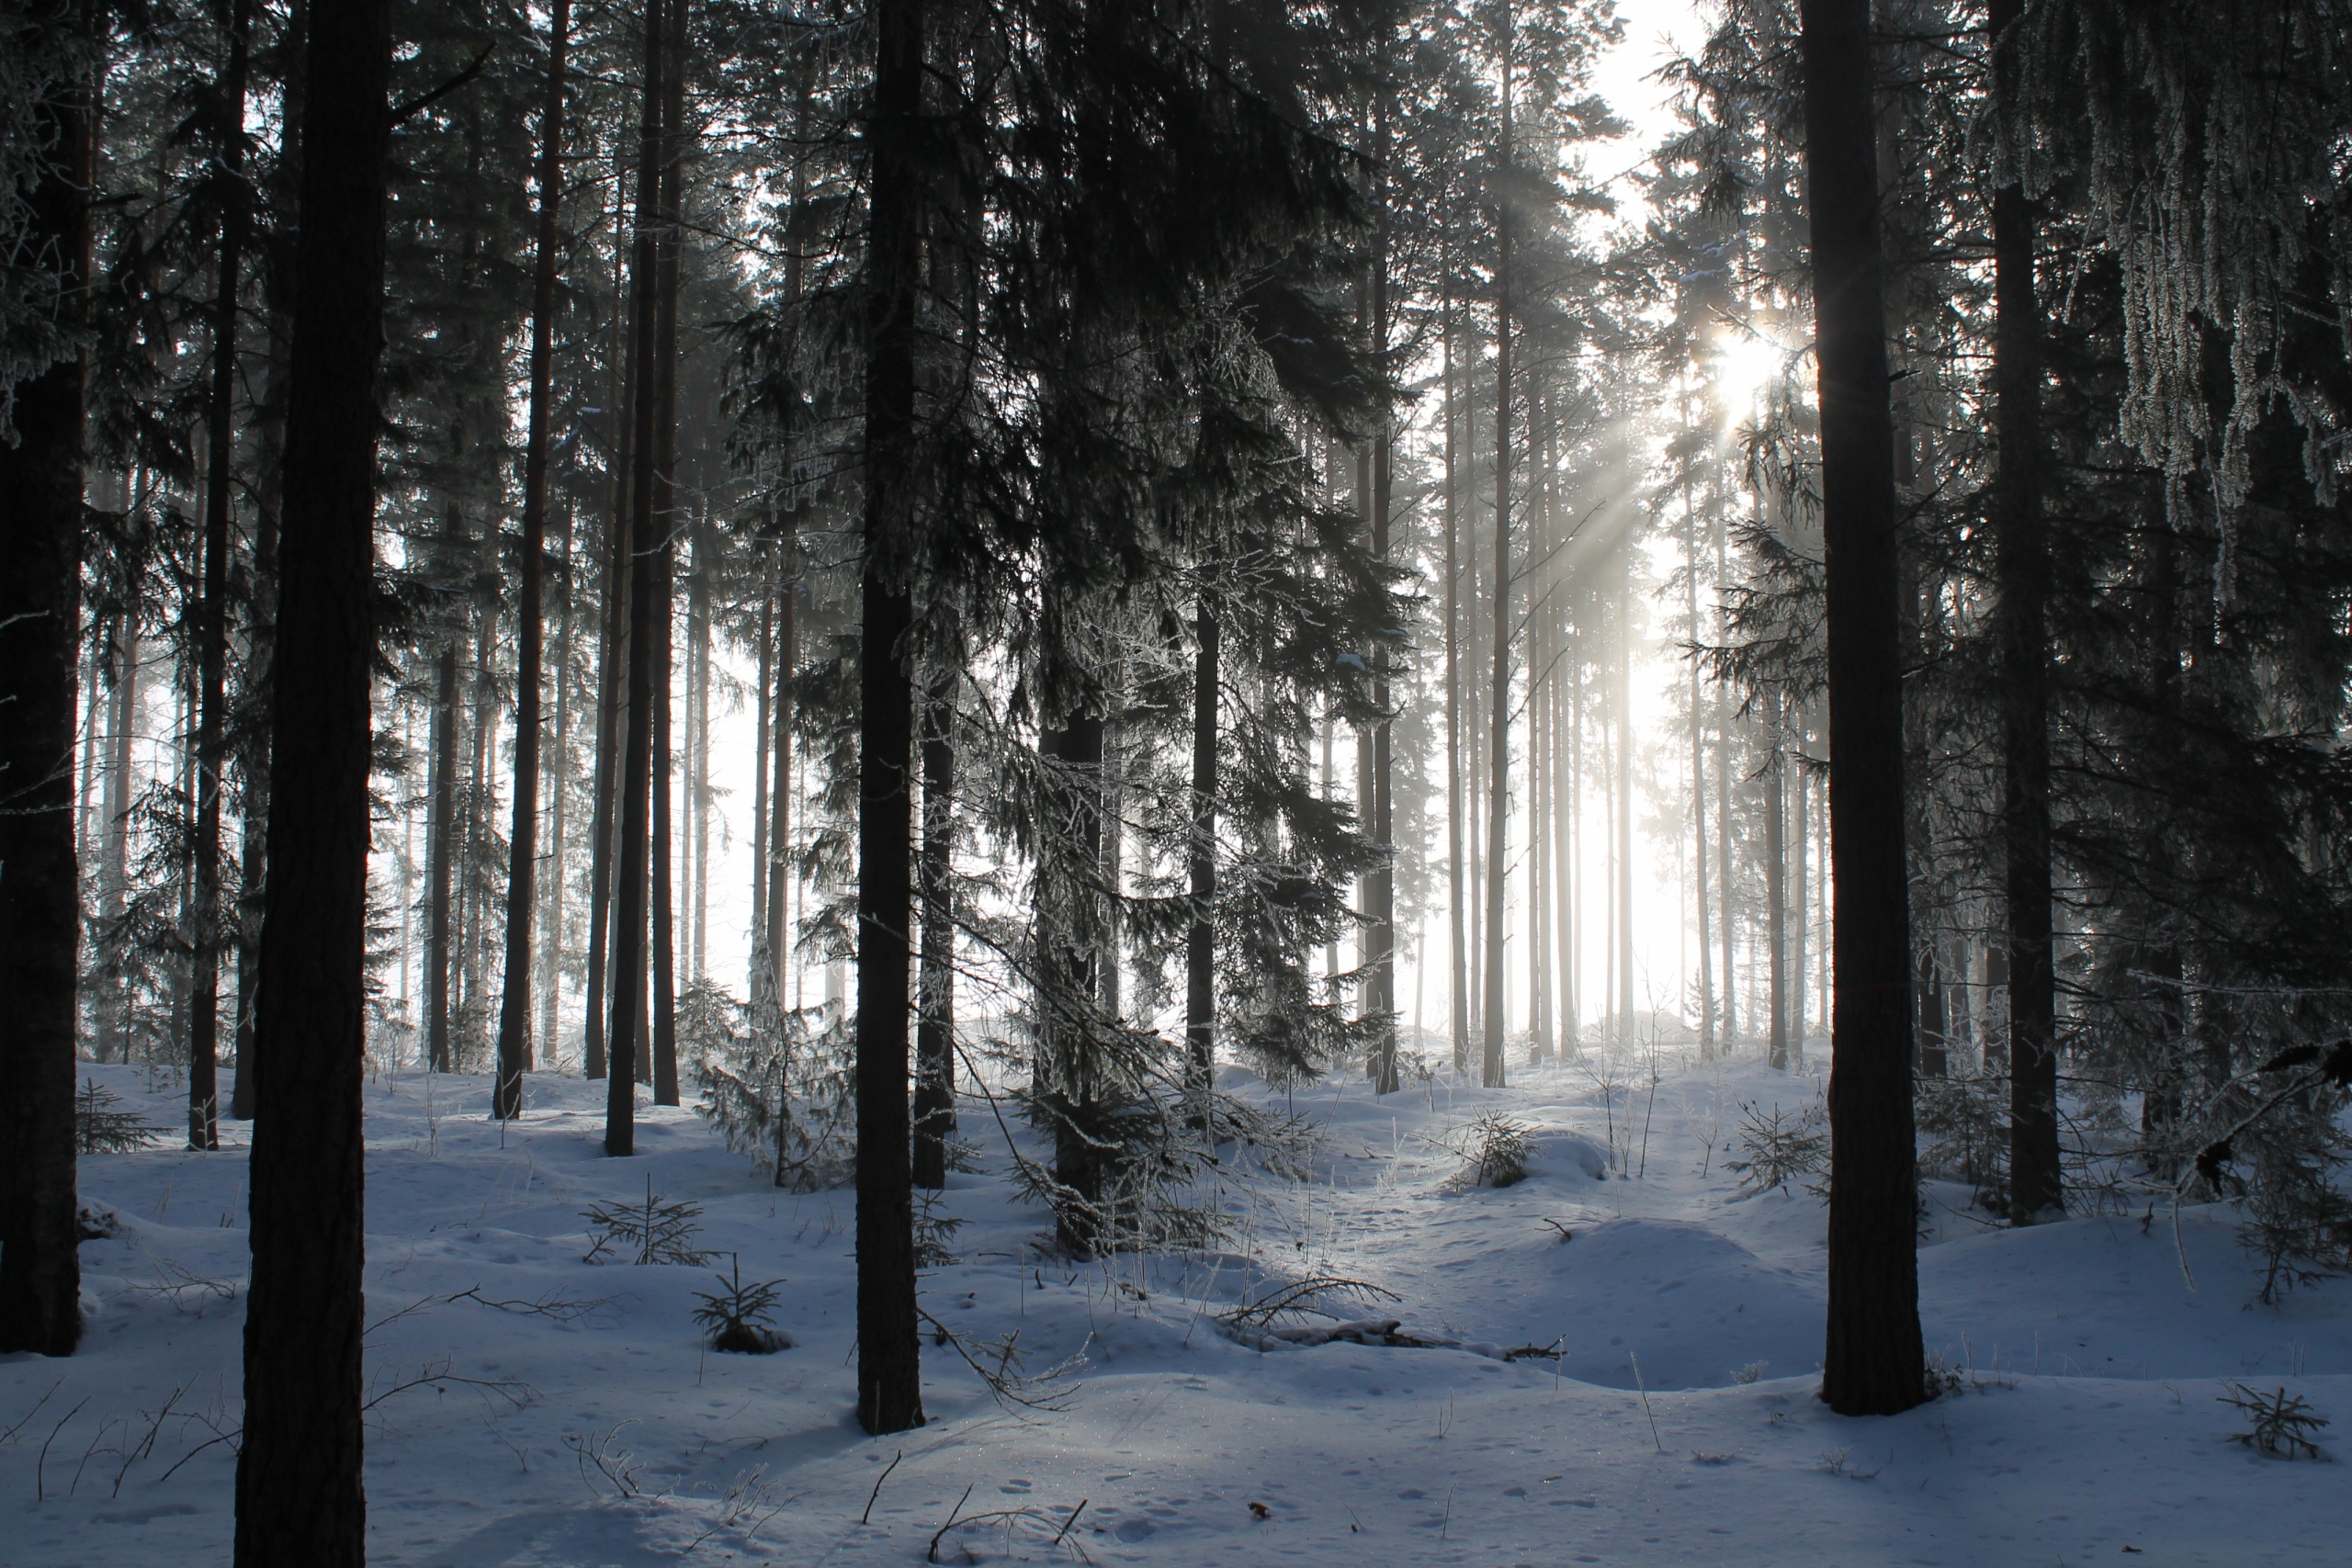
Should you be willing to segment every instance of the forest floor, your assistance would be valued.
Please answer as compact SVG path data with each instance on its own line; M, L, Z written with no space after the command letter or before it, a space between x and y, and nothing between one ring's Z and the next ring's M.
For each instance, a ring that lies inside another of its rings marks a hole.
M2352 1440L2352 1281L2249 1307L2257 1279L2227 1211L2131 1213L2001 1231L1938 1186L1919 1263L1927 1345L1957 1391L1897 1418L1840 1419L1815 1400L1823 1313L1824 1207L1798 1187L1746 1197L1724 1168L1746 1101L1801 1109L1821 1086L1742 1064L1673 1068L1611 1093L1577 1066L1527 1070L1498 1092L1431 1083L1375 1102L1362 1083L1322 1087L1290 1102L1321 1129L1310 1182L1232 1172L1227 1249L1071 1265L1045 1253L1042 1215L1012 1201L996 1118L967 1101L962 1132L982 1153L941 1199L956 1262L923 1273L923 1308L986 1361L1012 1335L1033 1374L1083 1353L1083 1366L1035 1390L1059 1409L1004 1404L955 1351L924 1335L926 1427L875 1440L855 1427L851 1194L778 1192L688 1110L642 1110L637 1159L600 1157L602 1084L535 1077L520 1124L487 1122L484 1079L401 1074L367 1089L370 1559L375 1564L917 1563L1015 1561L1164 1564L1791 1564L2312 1563L2346 1560L2352 1492L2330 1463L2264 1458L2230 1439L2248 1423L2221 1399L2234 1382L2304 1395ZM84 1158L85 1201L111 1212L115 1235L83 1248L88 1336L71 1360L0 1357L0 1556L11 1564L181 1565L227 1562L246 1259L243 1149L205 1156L161 1148ZM1323 1273L1393 1292L1331 1307L1453 1347L1287 1343L1228 1330L1221 1315L1283 1282ZM585 1207L646 1197L696 1202L712 1267L590 1265ZM780 1355L709 1353L689 1314L738 1255L744 1280L782 1280ZM1465 1186L1449 1140L1488 1110L1536 1128L1532 1175L1505 1190ZM178 1114L167 1089L125 1067L85 1070L166 1127Z

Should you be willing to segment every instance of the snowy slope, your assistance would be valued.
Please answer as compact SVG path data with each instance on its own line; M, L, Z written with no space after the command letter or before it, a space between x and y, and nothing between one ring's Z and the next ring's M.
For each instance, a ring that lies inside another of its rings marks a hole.
M536 1078L519 1127L486 1122L483 1080L403 1075L368 1089L371 1560L379 1564L914 1563L950 1516L996 1516L944 1537L939 1560L1168 1563L2313 1563L2346 1561L2352 1501L2334 1466L2260 1458L2231 1443L2222 1379L2290 1387L2338 1419L2352 1416L2352 1289L2336 1283L2250 1311L2251 1274L2223 1212L2183 1217L2191 1290L2165 1217L2106 1216L2010 1234L1943 1212L1920 1258L1927 1340L1964 1390L1896 1419L1840 1420L1812 1398L1821 1331L1823 1210L1801 1190L1742 1198L1721 1165L1743 1100L1803 1104L1819 1087L1748 1066L1674 1070L1604 1099L1588 1073L1548 1068L1493 1093L1437 1083L1374 1102L1360 1083L1295 1098L1326 1131L1312 1183L1237 1182L1227 1252L1071 1267L1038 1255L1042 1217L1008 1202L1001 1175L956 1176L941 1209L961 1219L956 1263L924 1275L924 1307L973 1345L1015 1334L1033 1371L1085 1351L1060 1410L1002 1408L952 1349L925 1344L929 1427L875 1441L853 1423L851 1196L775 1192L687 1111L641 1110L637 1159L600 1157L602 1085ZM89 1337L71 1361L0 1357L0 1501L8 1564L183 1564L226 1560L236 1416L244 1262L243 1156L162 1150L85 1159L85 1198L115 1213L115 1236L85 1245ZM585 1206L645 1194L704 1205L699 1244L783 1287L792 1349L764 1359L706 1353L688 1316L711 1269L586 1265ZM1362 1280L1396 1296L1361 1309L1464 1348L1250 1348L1218 1331L1216 1313L1269 1282L1319 1270ZM1502 1190L1464 1187L1441 1139L1490 1108L1541 1129L1531 1179ZM168 1125L175 1108L127 1068L89 1072ZM1557 1344L1565 1359L1498 1359L1510 1348ZM972 1105L965 1135L994 1137L994 1118Z

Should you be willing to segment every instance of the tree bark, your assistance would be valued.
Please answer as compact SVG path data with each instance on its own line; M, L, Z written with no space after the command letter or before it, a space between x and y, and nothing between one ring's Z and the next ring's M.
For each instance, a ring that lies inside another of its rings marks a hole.
M1787 803L1784 731L1785 698L1776 689L1769 710L1770 749L1766 780L1766 842L1768 956L1769 1063L1775 1070L1785 1071L1790 1067L1787 1001Z
M612 994L605 1148L608 1156L633 1156L635 1099L639 1062L645 1053L646 994L642 981L647 930L654 672L652 620L660 545L655 513L656 327L665 58L664 33L666 0L650 0L644 7L643 96L641 107L637 213L630 277L632 418L629 503L625 548L628 572L626 721L619 772L617 861L610 981Z
M188 1146L198 1150L217 1150L220 1111L217 1071L220 1008L219 981L223 934L220 890L221 791L226 768L228 613L227 562L231 548L231 498L236 435L233 413L237 375L237 324L248 206L244 190L243 127L250 38L250 0L230 0L224 18L228 55L218 84L220 221L207 449L208 463L198 630L199 701L197 740L198 779L189 1047Z
M1186 1066L1188 1092L1195 1103L1189 1114L1204 1131L1210 1131L1209 1104L1215 1088L1216 844L1221 662L1221 625L1213 597L1204 590L1196 602L1194 676L1191 771L1191 815L1187 873L1193 912L1186 938Z
M1490 709L1489 803L1487 863L1483 1083L1490 1089L1504 1086L1506 1032L1505 942L1507 818L1509 784L1509 697L1512 570L1510 553L1511 398L1511 239L1510 194L1507 188L1497 193L1497 372L1495 572L1492 585L1493 651ZM1510 23L1506 6L1501 72L1501 163L1507 170L1511 164Z
M922 740L923 795L920 886L921 939L914 1106L913 1183L933 1190L944 1189L947 1148L956 1130L954 1050L955 915L952 879L955 772L954 705L956 684L954 668L942 665L924 703Z
M74 1097L80 911L74 812L74 766L80 641L80 574L84 529L86 363L77 351L14 387L15 444L0 441L0 1350L70 1356L81 1334ZM48 157L27 198L23 254L51 274L61 324L70 332L86 318L91 257L89 220L95 116L89 82L71 76L51 82L31 119ZM25 8L13 43L28 50L77 44L89 26L83 6L68 2Z
M1390 718L1389 651L1385 636L1372 650L1373 703L1379 715L1372 734L1371 835L1385 857L1366 880L1366 964L1370 970L1370 1011L1378 1021L1373 1076L1375 1096L1397 1091L1401 1084L1397 1055L1396 968L1393 724ZM1385 372L1390 300L1387 168L1390 136L1386 87L1375 104L1375 185L1369 314L1374 355ZM1394 423L1384 413L1372 453L1370 540L1374 558L1384 565L1390 559L1394 479ZM1378 57L1385 74L1387 54L1385 36Z
M924 51L922 0L876 0L876 69L866 150L870 182L864 470L865 495L859 781L856 1064L858 1416L865 1432L877 1435L922 1426L913 1244L908 1086L910 925L912 904L913 687L908 666L913 623L910 586L915 522L910 463L915 434L917 298L921 262L921 103Z
M1900 630L1892 420L1883 299L1868 0L1802 0L1808 200L1819 366L1836 949L1830 1110L1832 1153L1824 1399L1841 1415L1894 1414L1928 1396L1917 1306L1916 1188Z
M528 423L525 467L522 554L517 611L516 739L504 953L492 1115L504 1120L521 1115L523 1077L533 1065L530 1019L533 918L536 907L543 634L542 575L545 543L551 393L565 56L569 28L569 0L553 0L550 16L548 73L539 162Z
M360 1568L366 1560L362 1453L363 1079L370 751L369 684L374 649L373 530L390 49L390 0L345 0L310 17L299 254L284 483L286 519L274 682L269 870L255 1017L256 1125L250 1166L251 1275L244 1342L244 1414L235 1481L237 1568Z
M2048 547L2040 505L2041 326L2035 276L2035 211L2020 186L2007 183L1995 190L1992 213L1996 314L1994 377L1997 452L1996 559L2004 764L2002 828L2010 971L2010 1219L2019 1225L2064 1211L2058 1124L2048 722ZM2001 40L2024 10L2022 0L1992 0L1987 21L1996 43L1996 92L2018 69Z
M1467 1072L1470 1035L1464 861L1465 842L1463 782L1460 654L1458 474L1457 421L1454 401L1454 321L1449 279L1442 314L1442 365L1444 463L1444 622L1445 741L1450 987L1449 995L1453 1065L1457 1075Z
M658 299L654 355L654 488L652 649L651 876L652 880L652 1099L657 1105L676 1106L681 1102L676 1042L676 849L673 709L675 544L681 525L677 481L677 318L680 285L683 203L683 74L689 0L667 0L673 9L667 28L662 117L662 165L659 184L660 220L657 258Z
M432 767L428 812L425 989L425 1055L429 1071L453 1071L452 902L458 731L458 665L455 634L451 633L436 657L435 699L431 723Z

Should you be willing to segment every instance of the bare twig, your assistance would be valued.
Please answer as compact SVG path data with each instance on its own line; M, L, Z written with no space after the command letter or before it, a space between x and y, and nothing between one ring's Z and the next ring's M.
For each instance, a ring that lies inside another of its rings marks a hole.
M903 1459L903 1450L898 1451L890 1464L878 1476L859 1522L862 1527L870 1522L870 1514L883 1484Z

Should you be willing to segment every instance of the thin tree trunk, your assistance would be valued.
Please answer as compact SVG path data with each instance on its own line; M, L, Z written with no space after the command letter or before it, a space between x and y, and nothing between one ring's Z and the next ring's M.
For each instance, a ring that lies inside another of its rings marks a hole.
M447 1072L453 1070L452 908L458 712L458 671L455 635L451 635L436 657L435 699L430 733L433 756L427 829L427 926L424 988L426 1059L430 1071Z
M639 235L624 244L616 231L615 264L615 329L605 402L613 419L613 506L603 574L601 649L591 826L590 931L586 960L583 1077L592 1080L607 1076L607 991L616 988L617 976L611 966L615 934L612 924L617 795L628 660L629 588L634 577L632 521L638 391L635 359L645 293L630 287L624 310L623 256L634 260ZM616 148L614 214L616 231L628 210L626 162ZM618 338L624 320L628 333L626 346Z
M1996 282L1996 570L2004 765L2002 829L2010 967L2010 1218L2019 1225L2064 1210L2057 1111L2057 1067L2052 935L2046 603L2050 568L2038 491L2041 430L2041 312L2035 286L2035 209L2020 186L2007 184L1995 192L1992 215ZM2002 37L2023 12L2023 0L1992 0L1987 25L1996 42L1996 84L2005 88L2019 66Z
M1800 720L1792 731L1791 765L1794 790L1794 833L1792 846L1793 887L1791 899L1793 919L1790 937L1792 952L1789 968L1788 1026L1792 1071L1804 1071L1807 1010L1806 969L1808 959L1809 909L1807 863L1811 817L1807 776L1802 761L1810 724Z
M221 790L226 767L228 615L227 563L231 548L232 478L236 440L237 322L247 211L243 167L243 118L250 33L250 0L229 0L224 18L228 56L218 84L220 219L207 446L207 470L199 606L196 620L199 694L196 751L197 783L189 1046L188 1146L198 1151L218 1149L219 980L222 928L220 895Z
M0 715L0 1350L71 1355L80 1336L74 1091L80 908L73 807L84 523L86 364L77 351L14 388L15 443L0 442L0 664L9 687ZM33 133L50 156L28 192L20 250L54 282L60 323L71 332L87 316L95 112L88 81L55 81L31 113ZM67 53L78 67L87 15L81 5L57 4L18 9L11 46Z
M1186 941L1186 1006L1187 1087L1194 1106L1188 1115L1213 1136L1208 1110L1214 1088L1216 1000L1216 797L1218 789L1221 625L1215 602L1204 589L1196 603L1193 710L1191 768L1191 816L1187 869L1193 909Z
M274 675L269 874L255 1020L256 1130L250 1163L250 1280L244 1341L244 1402L236 1486L236 1568L362 1568L367 1551L361 1469L363 1296L362 1105L370 748L369 684L374 649L373 520L381 318L390 42L390 0L346 0L310 17L300 233L284 487L287 515Z
M516 739L503 966L492 1115L510 1119L522 1113L522 1076L533 1067L530 1017L533 919L536 897L542 668L543 574L552 374L565 55L569 28L569 0L552 0L539 164L528 423L525 468L521 577L517 604Z
M767 905L770 847L768 835L769 758L774 720L776 673L774 645L776 575L773 559L759 557L760 608L756 642L756 738L753 754L752 947L747 988L753 1005L772 998L780 1009L783 999L773 990L774 957L770 943L776 934L770 920Z
M1809 219L1819 368L1836 954L1830 1104L1832 1156L1824 1398L1840 1415L1896 1414L1928 1396L1917 1312L1917 1215L1899 604L1892 420L1883 314L1868 0L1802 0Z
M677 325L683 231L683 74L689 0L669 0L673 8L667 31L662 104L655 358L653 590L651 823L652 931L650 953L653 990L651 1081L654 1103L672 1107L681 1103L676 1039L676 840L673 787L676 776L673 735L674 590L680 513L677 482Z
M1497 193L1497 396L1494 578L1490 594L1493 626L1487 853L1483 1081L1487 1088L1501 1087L1505 1080L1506 1014L1505 960L1506 838L1509 786L1509 705L1512 569L1510 551L1512 369L1511 354L1511 229L1509 190ZM1501 61L1501 137L1498 160L1507 170L1513 161L1510 77L1511 18L1506 5Z
M908 667L913 619L910 576L914 515L908 470L915 430L917 296L921 268L922 83L925 52L922 0L878 0L874 14L877 42L866 164L869 186L862 656L859 755L859 846L856 1051L858 1340L859 1419L870 1435L922 1426L915 1282L908 1095L909 928L912 901L913 689Z
M1450 1031L1454 1071L1459 1074L1467 1072L1470 1035L1464 863L1465 846L1462 745L1458 534L1458 456L1454 373L1454 319L1449 279L1442 322L1443 446L1444 449L1444 648L1448 907L1450 953Z
M248 1071L259 980L259 952L266 878L266 853L270 792L269 725L266 720L274 661L288 400L290 370L292 309L297 283L283 262L264 267L267 342L267 378L263 402L254 418L257 468L249 640L244 684L252 717L241 766L244 787L236 1040L236 1074L229 1114L233 1120L252 1120L255 1105L253 1076ZM279 43L281 143L270 179L274 193L290 211L298 200L300 164L300 127L304 118L308 4L292 0ZM288 247L274 247L265 260L285 257Z
M954 1050L955 915L952 881L953 872L955 761L954 708L956 682L954 667L942 659L924 704L922 737L922 806L920 886L921 942L914 1102L913 1184L934 1190L944 1189L947 1148L956 1130Z
M1377 1021L1373 1076L1375 1095L1396 1092L1401 1086L1397 1052L1396 979L1394 768L1388 648L1385 637L1373 649L1373 704L1380 716L1371 736L1371 835L1385 857L1366 880L1366 963L1370 972L1370 1011ZM1391 145L1389 90L1385 84L1388 62L1388 39L1384 28L1375 65L1385 83L1374 103L1374 219L1371 240L1369 319L1372 352L1383 365L1387 361L1390 300L1387 168ZM1394 479L1394 424L1385 417L1371 451L1370 542L1374 557L1385 565L1390 558Z
M124 968L124 942L120 932L127 894L130 836L129 806L133 795L134 744L137 730L139 674L141 668L139 611L135 603L124 610L110 732L115 752L106 788L107 831L102 863L100 925L104 982L96 1043L96 1060L129 1062L130 988Z
M1711 956L1712 928L1709 897L1707 826L1706 816L1703 673L1698 657L1691 658L1689 685L1690 773L1693 843L1693 871L1700 990L1699 1021L1701 1060L1712 1060L1716 1055L1714 986ZM1698 582L1700 568L1698 525L1688 467L1682 479L1686 573L1686 613L1694 644L1701 636ZM1683 426L1686 435L1689 428L1686 400Z
M662 153L665 0L653 0L644 6L644 43L637 210L630 278L632 334L630 380L633 387L628 519L625 549L629 567L627 707L616 814L619 819L612 947L605 1151L609 1156L633 1156L636 1088L639 1058L645 1055L646 992L642 980L648 920L650 784L654 700L653 627L659 550L655 501L657 282Z
M1716 704L1716 833L1721 908L1720 925L1722 1040L1727 1053L1737 1040L1737 982L1735 963L1736 905L1732 826L1731 768L1732 739L1728 698L1719 695ZM1729 581L1720 470L1711 484L1717 580L1719 585ZM1717 611L1718 640L1728 640L1727 614L1720 601Z
M542 1014L540 1032L548 1070L560 1070L560 1010L566 907L569 798L571 772L571 702L577 583L573 577L572 517L568 508L559 539L562 559L558 577L563 585L555 660L556 723L553 759L547 784L549 825L547 858L548 874L544 881L545 922L540 958L539 998Z
M1769 716L1770 749L1766 780L1766 844L1770 1066L1785 1072L1790 1065L1787 1020L1786 829L1785 747L1783 741L1784 698L1776 690Z
M692 964L688 973L689 981L700 981L707 970L709 843L711 814L709 702L712 683L710 602L712 538L707 525L697 529L689 603L690 656L692 662L692 765L690 792L693 845Z

